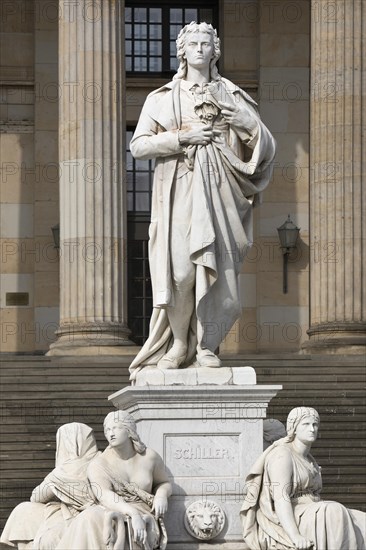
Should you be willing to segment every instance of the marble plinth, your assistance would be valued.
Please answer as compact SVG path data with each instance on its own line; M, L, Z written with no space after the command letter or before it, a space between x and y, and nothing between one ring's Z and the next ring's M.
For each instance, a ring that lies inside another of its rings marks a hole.
M244 481L249 469L263 449L263 422L269 402L283 386L277 385L256 385L255 370L250 367L228 367L219 369L183 369L174 371L174 377L167 371L162 372L157 369L145 369L139 373L135 385L115 393L108 398L116 407L130 412L136 420L139 434L146 445L154 449L162 456L173 486L173 491L166 520L169 541L168 548L177 550L215 548L222 550L243 549L243 543L239 512L243 499ZM184 514L189 505L199 500L216 502L224 512L226 519L222 532L213 540L201 541L191 535L184 526ZM168 382L171 376L175 381Z
M251 367L230 367L214 368L204 367L198 368L192 367L185 369L171 370L155 368L144 368L136 375L135 386L143 386L148 385L157 386L161 385L165 386L174 385L192 386L201 385L241 385L256 384L256 375L255 370Z

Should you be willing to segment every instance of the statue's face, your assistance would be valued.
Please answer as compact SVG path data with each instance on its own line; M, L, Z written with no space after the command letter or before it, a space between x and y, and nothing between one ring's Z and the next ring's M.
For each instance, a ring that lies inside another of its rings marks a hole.
M189 505L184 516L184 523L187 530L192 536L200 540L209 540L219 535L222 531L225 525L225 515L222 509L213 501L206 500L208 501L196 501Z
M111 419L106 422L104 430L105 436L110 446L113 447L123 446L128 440L129 436L128 432L124 426L119 420L115 421Z
M198 31L187 34L185 45L185 55L188 65L198 69L208 67L213 56L214 50L213 41L211 35L205 32Z
M206 535L211 535L217 523L217 515L208 510L204 508L198 512L195 516L195 521L198 528L201 531Z
M297 426L295 434L295 438L307 445L312 444L316 440L318 433L319 423L317 419L312 416L307 416L302 419Z

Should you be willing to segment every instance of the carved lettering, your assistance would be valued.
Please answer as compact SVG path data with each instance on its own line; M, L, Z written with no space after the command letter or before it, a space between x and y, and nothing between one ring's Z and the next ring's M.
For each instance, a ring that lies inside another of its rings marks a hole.
M174 459L183 459L187 460L192 459L219 459L230 458L231 456L228 449L218 448L207 448L203 447L199 446L194 447L178 448L174 450L173 455Z

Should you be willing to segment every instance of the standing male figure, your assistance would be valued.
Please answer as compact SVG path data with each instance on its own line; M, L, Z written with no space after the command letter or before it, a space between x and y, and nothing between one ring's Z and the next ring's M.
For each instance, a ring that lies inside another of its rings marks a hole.
M153 365L166 369L175 369L193 364L197 366L220 367L222 363L214 352L241 313L238 278L245 252L252 240L252 210L270 179L275 151L275 142L268 130L260 120L255 103L246 93L218 74L216 63L220 55L220 41L211 25L193 22L184 27L177 38L177 55L180 65L173 81L153 92L146 99L130 148L135 159L156 159L153 190L149 250L154 307L148 340L130 366L131 378L144 366Z

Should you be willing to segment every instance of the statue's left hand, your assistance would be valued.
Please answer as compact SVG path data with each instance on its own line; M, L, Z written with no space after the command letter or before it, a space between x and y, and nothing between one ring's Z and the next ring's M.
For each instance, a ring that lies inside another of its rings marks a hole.
M226 102L218 101L221 108L221 114L226 122L238 129L252 133L256 130L257 124L255 120L246 109Z
M164 496L157 496L157 494L154 498L153 506L152 508L152 512L154 512L156 518L163 516L166 512L168 508L168 501L166 497Z

